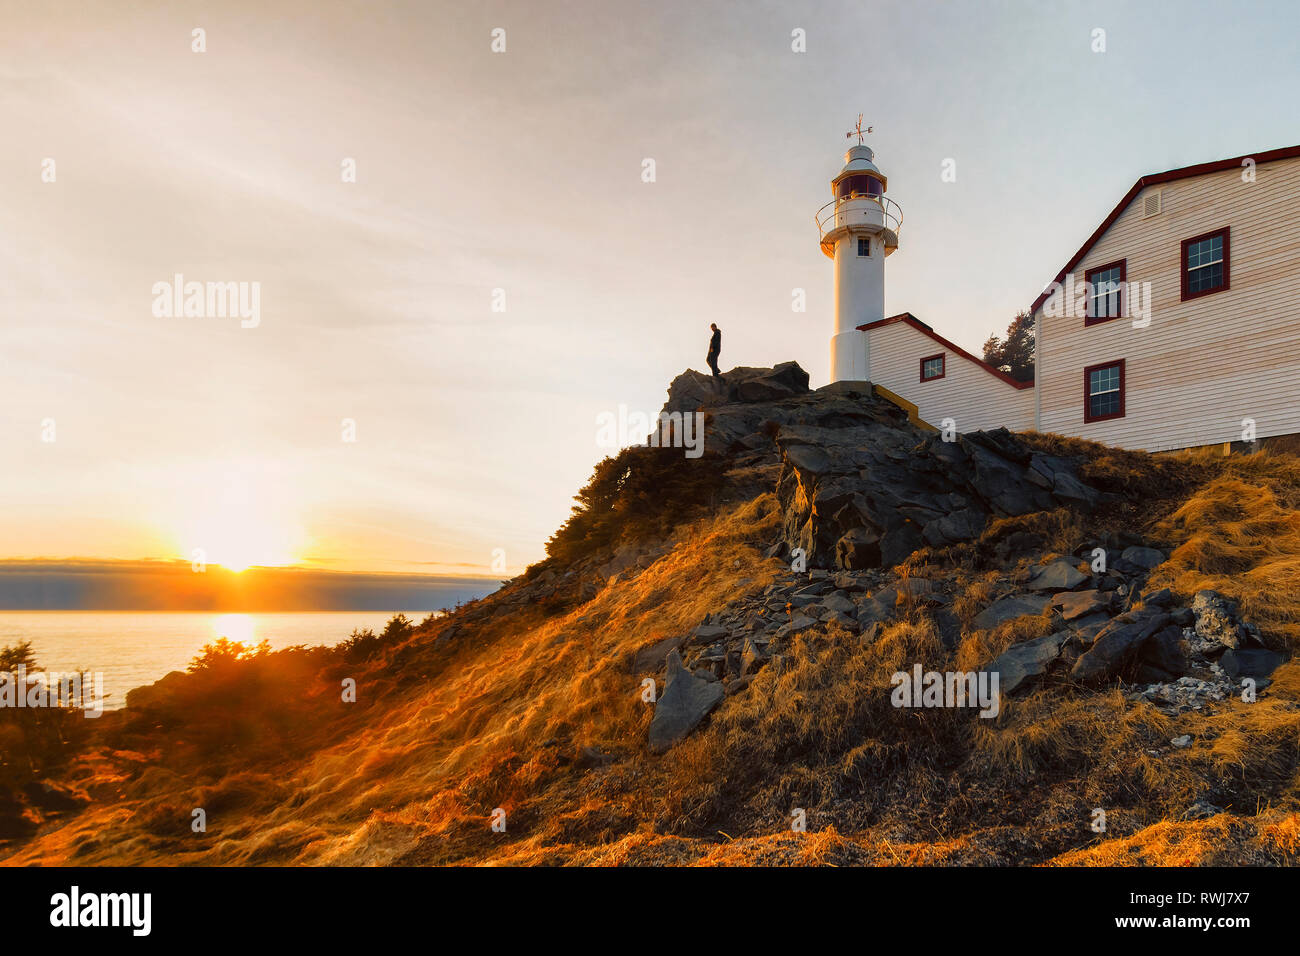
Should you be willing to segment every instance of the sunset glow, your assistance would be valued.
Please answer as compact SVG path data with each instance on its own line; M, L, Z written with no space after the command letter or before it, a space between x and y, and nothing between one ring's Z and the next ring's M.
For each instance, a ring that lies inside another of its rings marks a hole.
M185 560L239 572L255 566L282 567L300 563L307 539L290 484L273 470L251 462L240 466L225 466L219 490L211 491L201 487L208 476L200 470L186 472L194 478L181 484L167 508L158 512L158 523L172 527L177 556Z
M642 92L661 70L648 50L631 65L610 35L668 28L597 6L571 23L574 56L550 56L530 40L551 30L539 6L515 5L521 46L494 56L476 20L444 21L435 4L408 4L393 34L385 17L347 25L359 76L333 71L339 53L328 26L351 9L307 10L289 45L265 30L259 5L233 2L203 26L224 41L194 54L184 7L138 18L86 12L77 25L98 37L90 44L42 9L32 8L0 40L14 85L6 105L12 146L0 160L9 269L1 286L7 316L0 333L7 374L6 523L0 558L190 559L194 548L231 569L311 558L333 570L490 574L499 548L512 575L544 556L544 542L568 516L571 495L605 454L592 422L620 405L654 413L672 376L702 362L711 320L726 328L725 363L764 367L796 357L818 386L831 376L821 323L834 302L810 213L828 200L826 174L869 89L850 38L883 29L892 36L880 74L899 78L892 97L873 96L865 121L914 224L905 253L891 258L885 308L923 316L941 334L972 351L1024 306L1135 174L1290 142L1294 126L1284 113L1226 111L1242 129L1206 130L1199 103L1160 93L1150 109L1174 117L1177 138L1153 143L1144 116L1121 114L1114 138L1143 148L1105 152L1058 190L1065 135L1041 152L1042 131L1032 124L991 135L984 117L934 89L962 89L975 48L1048 84L980 87L980 98L1023 116L1082 95L1066 67L1096 71L1091 98L1124 101L1134 77L1097 67L1134 54L1130 47L1102 56L1052 31L1035 47L973 5L953 5L938 47L927 19L816 4L775 43L772 23L700 9L671 44L691 80L647 100ZM184 281L260 283L260 321L154 314L155 285ZM517 96L522 76L533 93L507 134L529 148L527 201L501 185L519 175L518 149L504 148L499 104ZM1257 60L1256 89L1287 89L1291 59L1282 50ZM718 46L718 36L762 59L760 87L738 75ZM573 122L573 89L627 68L634 81L597 87L581 123ZM732 255L698 222L758 222ZM1133 36L1169 36L1163 16L1139 7L1121 18ZM1130 64L1150 90L1182 60L1165 56ZM1011 251L987 239L993 223L1035 239ZM988 186L991 177L1037 191L1013 205ZM504 221L521 213L531 220L528 256ZM459 106L415 94L456 82ZM803 55L788 49L793 26L815 39ZM933 49L942 74L899 51ZM744 188L720 187L718 172L744 169ZM660 160L659 182L640 182L644 157ZM960 178L944 183L939 162L959 158ZM1187 22L1172 51L1201 41ZM57 160L57 179L41 181L42 158ZM357 161L356 182L341 181L343 160ZM757 103L782 119L754 125ZM792 322L791 289L808 296ZM500 286L509 296L495 313L490 292ZM815 60L820 71L781 72ZM431 59L426 36L444 38ZM1052 216L1038 215L1050 189Z
M791 921L814 947L846 920L872 944L986 948L1007 939L1179 942L1197 932L1237 950L1289 918L1284 874L1300 869L1300 142L1291 91L1300 83L1300 0L662 0L656 4L597 0L0 1L0 886L7 937L186 947L374 946L375 930L441 944L455 927L501 946L633 939L662 912L702 936L716 910L714 936L766 942ZM703 893L661 893L646 872L709 872ZM574 908L545 892L574 871Z
M188 535L184 541L192 543L189 549L181 552L182 557L195 561L195 549L200 549L204 563L223 567L238 573L252 567L281 567L300 563L293 543L296 536L292 529L258 521L223 525L204 522L200 533Z
M238 643L250 644L254 643L255 627L253 615L238 613L218 615L212 622L213 639L225 638Z

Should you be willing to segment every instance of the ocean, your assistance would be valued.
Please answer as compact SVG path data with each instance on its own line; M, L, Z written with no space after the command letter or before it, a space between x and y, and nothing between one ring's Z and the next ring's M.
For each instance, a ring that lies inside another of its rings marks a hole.
M184 671L203 646L222 637L253 644L265 639L274 650L298 644L330 646L348 638L354 628L372 628L377 634L396 612L352 611L263 613L79 611L1 611L0 616L0 647L30 639L37 664L48 671L102 671L107 710L123 707L128 690L152 683L173 670ZM405 611L406 616L417 624L427 616L428 611Z

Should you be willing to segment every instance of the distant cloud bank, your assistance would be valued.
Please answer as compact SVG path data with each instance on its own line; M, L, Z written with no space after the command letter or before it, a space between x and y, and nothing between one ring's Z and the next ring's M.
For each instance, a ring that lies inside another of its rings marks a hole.
M211 566L199 574L184 562L0 561L0 610L215 611L225 612L438 610L481 597L499 588L501 579L407 574L348 573L296 568L250 568L239 573Z

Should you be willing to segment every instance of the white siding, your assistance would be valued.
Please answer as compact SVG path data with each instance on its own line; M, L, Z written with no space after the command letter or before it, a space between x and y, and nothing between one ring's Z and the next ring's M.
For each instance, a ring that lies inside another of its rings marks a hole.
M916 404L921 418L938 429L945 418L952 418L959 433L1004 426L1015 431L1033 428L1033 388L1017 389L982 366L904 322L897 322L869 330L869 352L870 380ZM945 354L945 375L942 379L920 382L920 359L940 353Z
M1258 165L1255 183L1243 183L1240 170L1226 170L1153 186L1140 191L1074 270L1075 282L1082 283L1087 269L1125 258L1128 283L1151 282L1151 324L1135 329L1127 317L1086 327L1080 317L1037 314L1041 328L1037 349L1042 431L1083 437L1127 448L1159 450L1241 440L1243 419L1254 419L1259 437L1300 432L1300 158ZM1225 226L1230 228L1229 290L1181 302L1181 241ZM1121 359L1126 361L1125 417L1102 422L1084 423L1084 367ZM1162 192L1162 213L1143 220L1143 197L1155 189Z

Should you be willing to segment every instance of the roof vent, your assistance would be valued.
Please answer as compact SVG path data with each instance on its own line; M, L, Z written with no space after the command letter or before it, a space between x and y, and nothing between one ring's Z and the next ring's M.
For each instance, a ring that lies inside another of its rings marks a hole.
M1144 198L1143 215L1144 219L1158 215L1162 211L1161 190L1148 193Z

